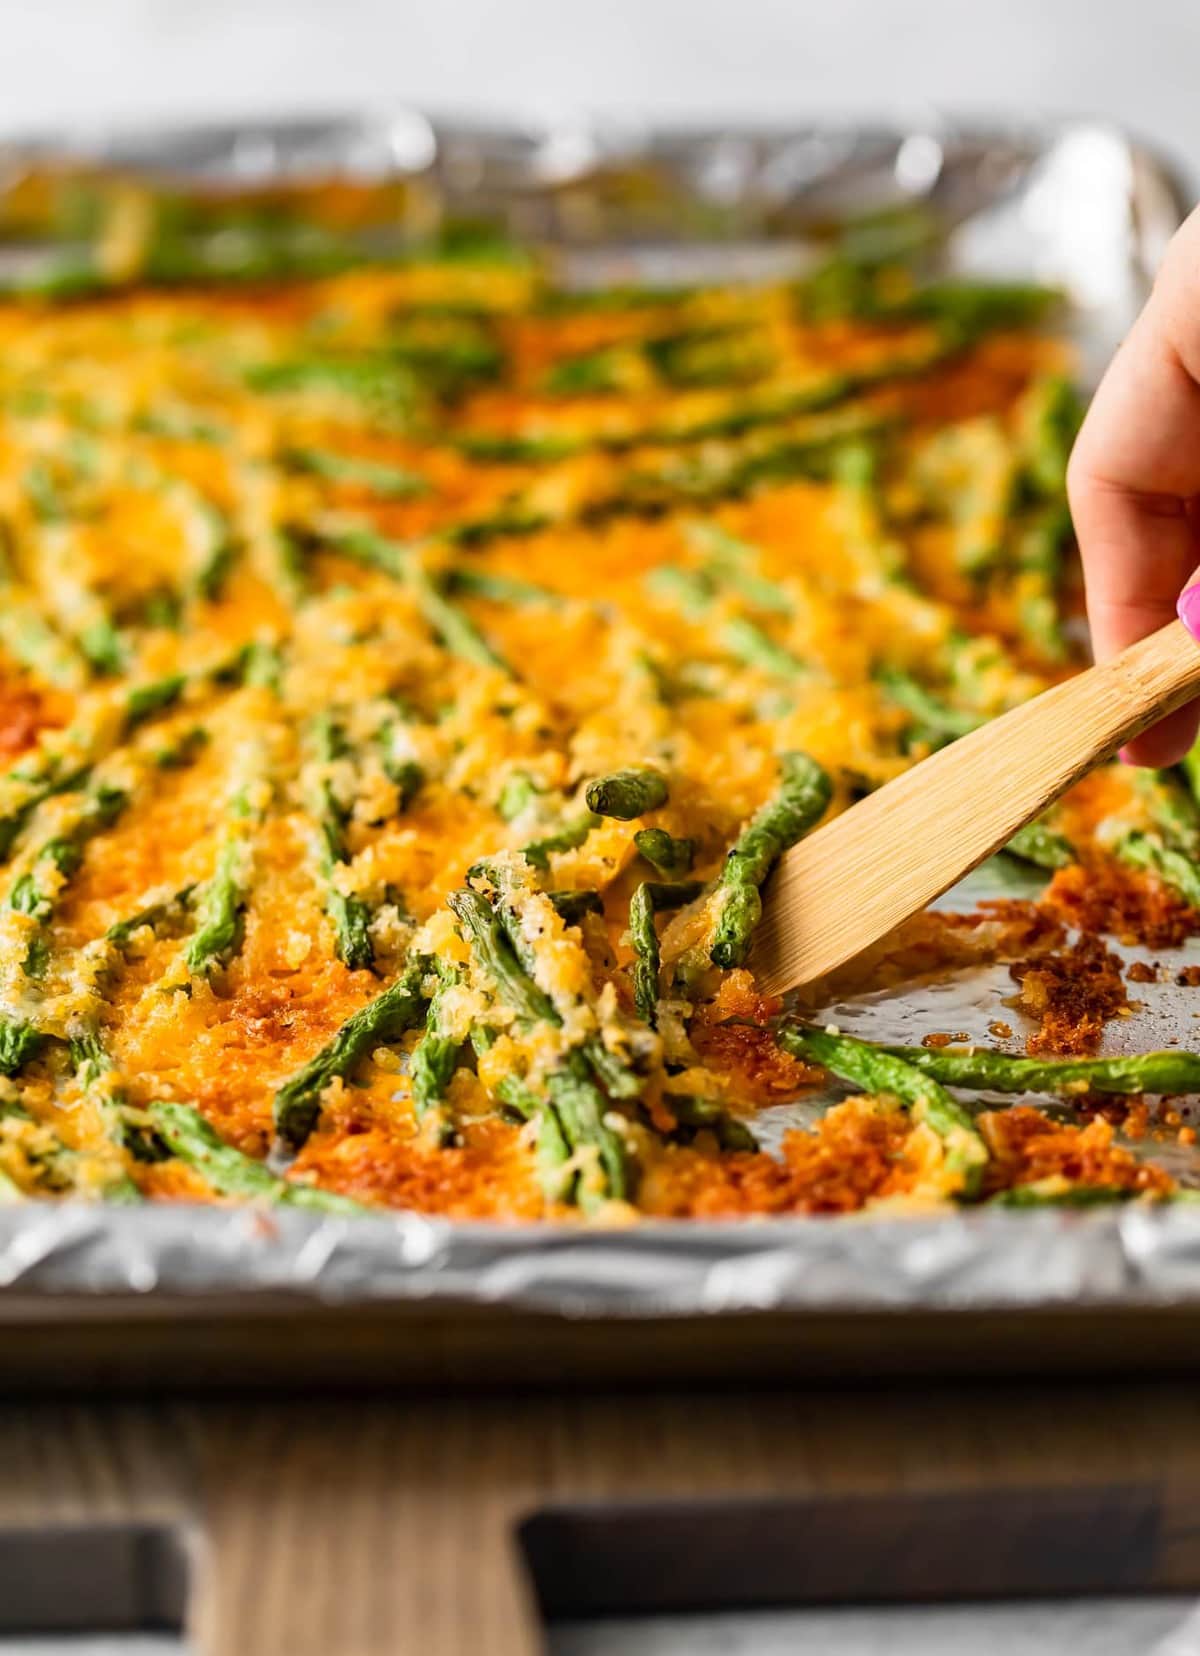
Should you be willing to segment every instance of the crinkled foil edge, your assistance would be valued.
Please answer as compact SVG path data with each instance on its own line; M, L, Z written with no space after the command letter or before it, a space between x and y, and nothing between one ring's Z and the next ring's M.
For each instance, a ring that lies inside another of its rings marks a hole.
M229 1303L282 1294L324 1304L458 1304L584 1317L654 1318L757 1313L1035 1310L1053 1308L1177 1306L1200 1302L1200 1214L1136 1206L1103 1213L990 1213L904 1218L865 1217L786 1219L718 1224L646 1223L618 1231L463 1224L408 1214L356 1220L247 1208L164 1207L116 1211L71 1202L0 1211L0 1318L5 1298L197 1296Z

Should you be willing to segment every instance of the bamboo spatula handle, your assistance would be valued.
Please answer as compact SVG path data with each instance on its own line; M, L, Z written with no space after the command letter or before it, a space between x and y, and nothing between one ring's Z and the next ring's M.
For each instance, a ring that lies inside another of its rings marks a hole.
M772 994L824 975L890 931L989 856L1099 762L1168 713L1200 695L1200 646L1177 620L1104 664L1088 669L951 744L875 792L786 853L772 879L751 963L761 989Z

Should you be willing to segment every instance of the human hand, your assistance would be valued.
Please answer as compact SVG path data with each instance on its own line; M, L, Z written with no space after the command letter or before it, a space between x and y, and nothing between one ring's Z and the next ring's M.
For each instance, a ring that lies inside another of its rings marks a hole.
M1169 621L1176 613L1200 641L1200 585L1189 586L1200 562L1200 212L1198 208L1176 234L1145 308L1105 374L1079 434L1068 469L1068 492L1084 570L1088 615L1096 661L1101 662ZM1174 763L1190 748L1200 724L1200 702L1175 712L1121 751L1127 762L1156 766Z

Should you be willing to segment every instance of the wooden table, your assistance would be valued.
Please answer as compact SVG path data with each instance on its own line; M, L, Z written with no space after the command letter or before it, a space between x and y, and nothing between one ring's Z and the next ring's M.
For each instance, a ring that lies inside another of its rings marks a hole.
M1200 1482L1200 1390L1192 1383L1073 1382L747 1393L682 1391L438 1396L414 1393L127 1403L5 1403L0 1406L0 1521L11 1524L133 1518L191 1524L201 1544L190 1613L197 1647L206 1656L398 1656L531 1656L540 1646L535 1614L513 1533L518 1521L550 1503L963 1489L987 1492L1024 1486L1089 1486L1089 1494L1134 1483L1153 1493L1162 1521L1154 1535L1160 1582L1196 1586L1194 1518Z

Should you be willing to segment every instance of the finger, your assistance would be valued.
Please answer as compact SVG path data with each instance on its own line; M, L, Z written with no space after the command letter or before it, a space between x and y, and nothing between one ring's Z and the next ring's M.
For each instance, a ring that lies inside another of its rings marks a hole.
M1121 757L1131 763L1155 766L1171 765L1181 759L1195 742L1200 724L1200 701L1178 710L1123 750ZM1200 648L1200 585L1196 584L1198 574L1192 573L1177 604L1177 614Z
M1176 711L1124 747L1120 754L1122 761L1128 764L1156 768L1171 766L1179 762L1190 749L1195 741L1200 724L1200 704L1193 703Z
M1194 215L1175 243L1151 300L1104 378L1072 455L1068 486L1086 579L1088 612L1096 658L1102 661L1173 618L1177 598L1200 559L1192 506L1200 491L1200 375L1200 216ZM1200 710L1189 707L1129 745L1125 755L1135 763L1164 764L1179 758L1194 738Z
M1077 473L1072 479L1071 506L1086 579L1088 617L1096 660L1103 661L1173 618L1178 597L1200 559L1187 499L1165 494L1137 491L1092 473L1080 484ZM1194 442L1200 452L1200 400L1198 396Z
M1196 210L1173 241L1149 300L1104 376L1078 439L1071 463L1079 486L1093 479L1142 495L1164 495L1183 499L1200 493L1200 454L1195 441L1195 420L1200 394L1200 210Z
M1166 496L1141 496L1100 485L1091 490L1077 523L1081 544L1090 546L1086 564L1089 622L1096 659L1102 662L1174 618L1180 593L1192 582L1200 556L1189 503ZM1200 703L1192 702L1126 745L1120 757L1128 763L1158 767L1177 763L1195 742L1200 723Z
M1095 470L1091 451L1085 447L1080 462L1072 462L1071 505L1085 571L1089 623L1096 660L1103 661L1173 619L1179 594L1191 578L1200 557L1188 500L1173 494L1134 489ZM1131 763L1158 766L1176 763L1194 742L1200 719L1200 707L1187 706L1128 745L1121 756ZM1119 464L1126 459L1104 435L1101 458ZM1122 411L1129 393L1128 385L1118 385L1108 407ZM1192 433L1200 433L1200 392L1196 392ZM1107 431L1108 412L1102 408L1101 431ZM1200 451L1195 435L1186 447ZM1149 475L1162 477L1162 467Z
M1200 390L1176 341L1197 329L1190 318L1181 321L1172 288L1161 284L1098 389L1072 454L1068 475L1070 501L1086 579L1089 620L1097 659L1102 660L1171 619L1180 589L1199 560L1189 505L1200 492ZM1186 340L1196 357L1200 341Z

